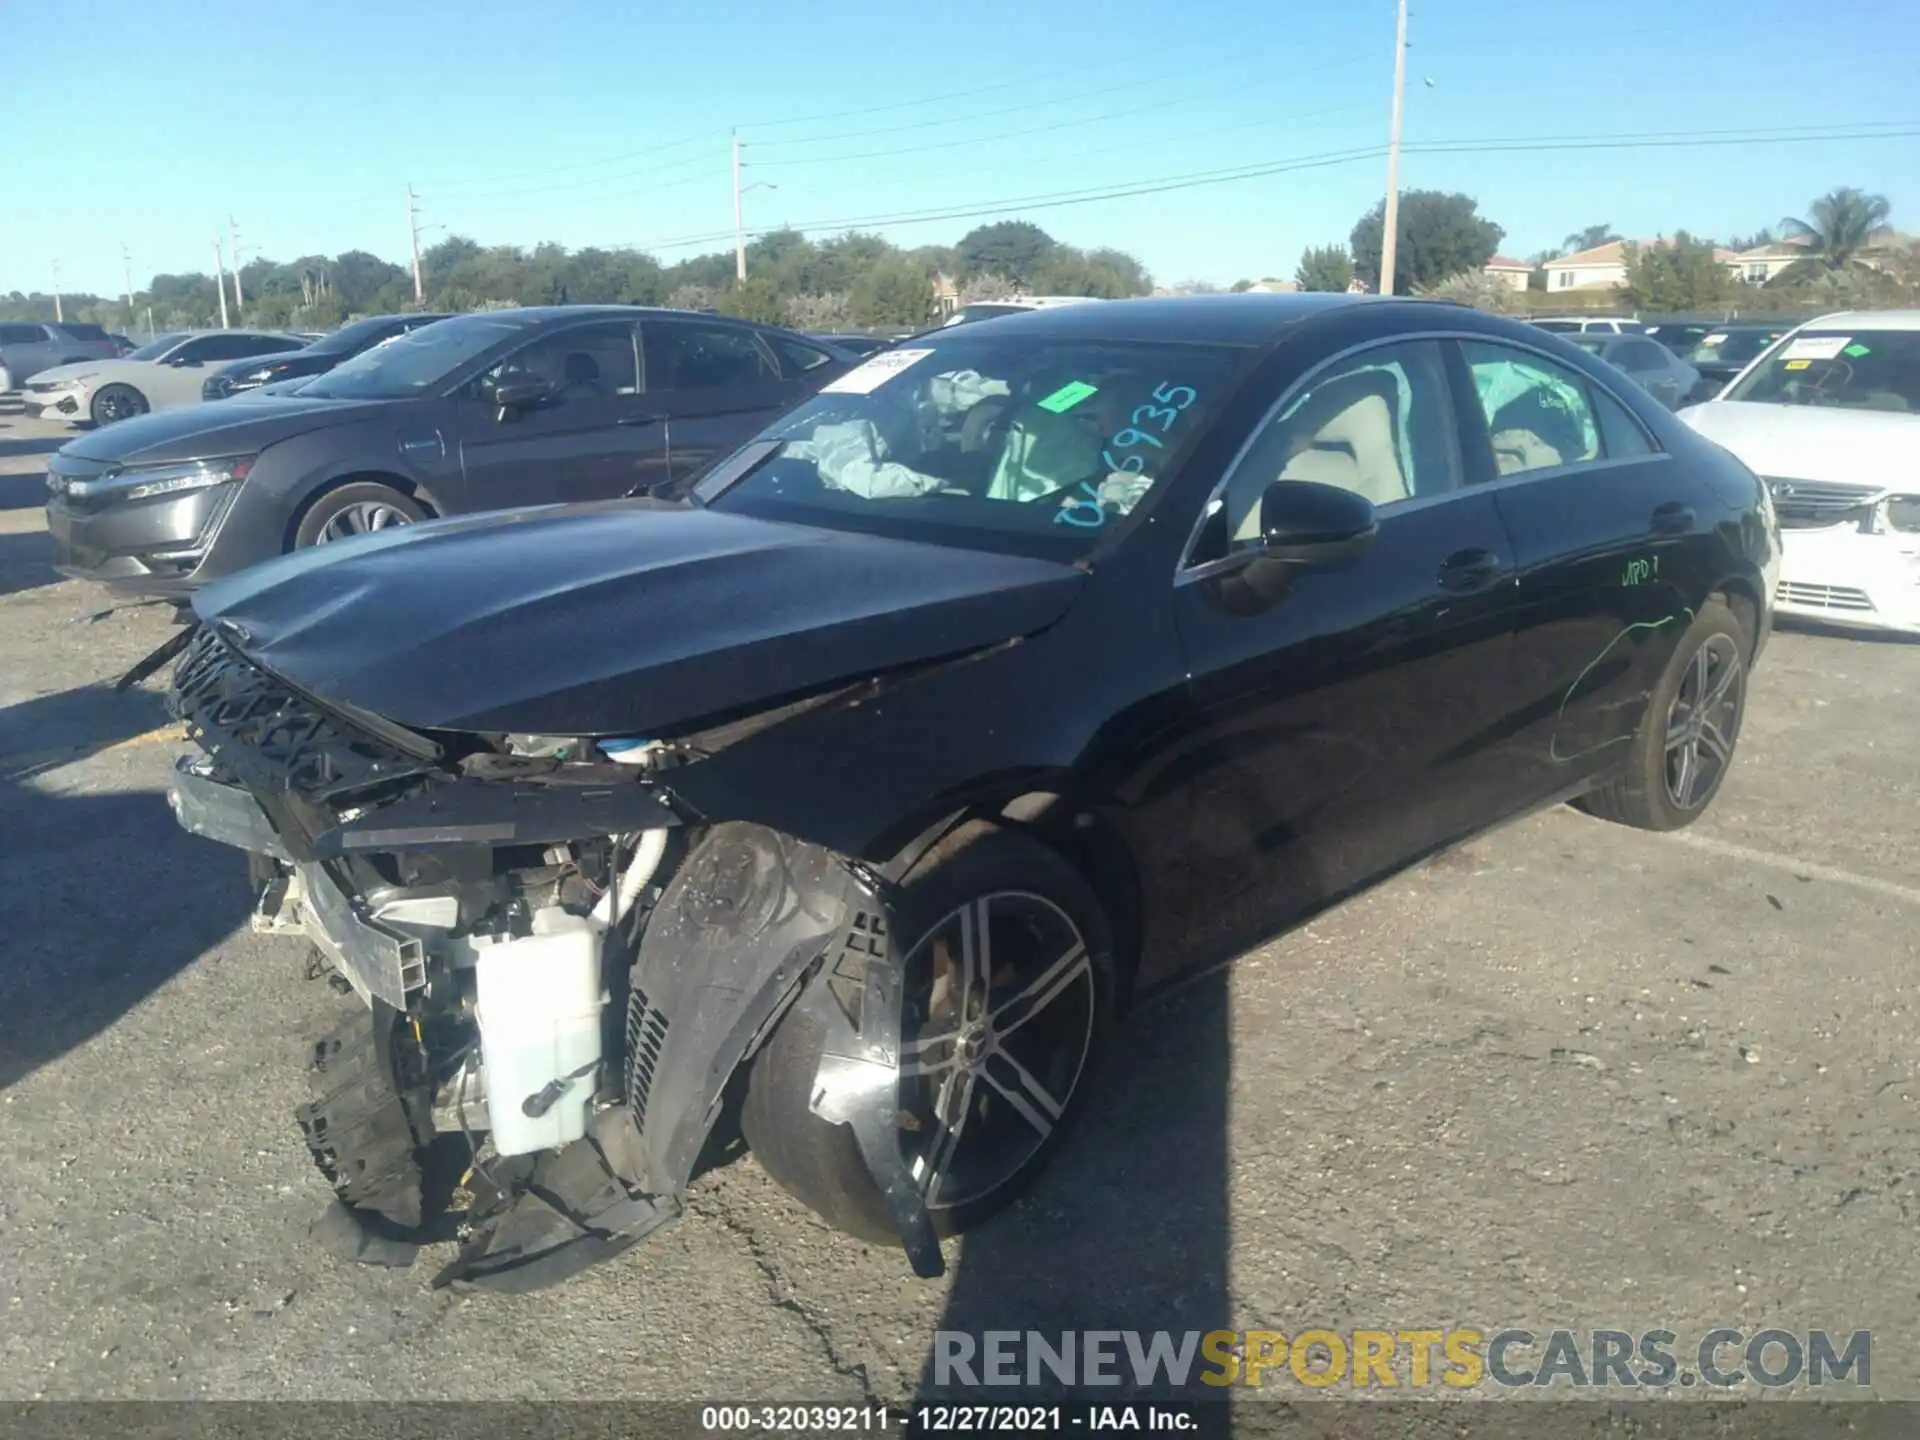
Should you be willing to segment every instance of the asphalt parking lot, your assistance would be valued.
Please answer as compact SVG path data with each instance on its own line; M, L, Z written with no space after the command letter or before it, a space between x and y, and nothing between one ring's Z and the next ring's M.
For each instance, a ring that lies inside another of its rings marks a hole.
M327 1197L293 1126L303 1038L340 1002L304 977L303 947L250 933L238 859L175 828L162 789L177 749L154 687L116 696L110 681L170 633L162 610L124 607L51 571L40 513L44 459L70 431L0 415L0 1398L906 1398L919 1384L935 1329L1569 1327L1874 1331L1873 1394L1920 1400L1920 1271L1913 1259L1920 1107L1920 853L1920 645L1801 632L1777 633L1756 675L1737 770L1709 818L1681 837L1643 836L1560 811L1529 818L1408 874L1140 1013L1123 1033L1089 1122L1030 1198L950 1253L946 1280L915 1281L900 1256L829 1232L743 1159L705 1176L685 1220L628 1256L557 1289L521 1298L431 1290L435 1255L404 1271L357 1268L327 1256L304 1233Z

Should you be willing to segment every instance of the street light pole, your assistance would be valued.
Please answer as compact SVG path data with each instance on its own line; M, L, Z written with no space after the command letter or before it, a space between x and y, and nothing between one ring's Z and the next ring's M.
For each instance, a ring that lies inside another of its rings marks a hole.
M229 327L228 307L225 285L225 268L222 238L217 233L213 241L216 260L216 291L219 301L220 327L224 329Z
M56 323L62 323L64 318L63 314L59 270L59 264L56 259L51 266L54 288L53 298Z
M416 303L423 303L423 288L420 255L417 198L410 183L407 187L407 207L412 253L412 273Z
M736 278L740 283L746 280L746 247L744 231L741 180L741 144L736 129L732 136L732 176L736 240Z
M1408 0L1399 0L1395 52L1394 87L1388 153L1388 174L1383 219L1381 266L1378 291L1383 296L1394 294L1399 202L1399 174L1403 120L1408 12Z

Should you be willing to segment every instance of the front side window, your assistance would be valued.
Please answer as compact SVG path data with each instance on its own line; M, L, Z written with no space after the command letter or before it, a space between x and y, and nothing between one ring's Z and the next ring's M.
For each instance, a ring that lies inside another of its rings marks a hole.
M1280 480L1317 482L1356 492L1381 507L1455 488L1459 472L1451 400L1442 353L1436 341L1413 341L1385 345L1337 362L1312 378L1255 436L1222 488L1219 508L1210 511L1190 560L1201 564L1260 541L1260 502L1269 484Z
M801 343L780 339L775 342L783 368L790 379L831 362L831 357L825 352Z
M1206 427L1249 355L1238 348L1175 343L995 338L993 327L966 326L879 354L830 383L756 438L775 447L741 479L727 485L725 466L717 471L712 506L770 518L1061 559L1082 555L1176 470L1181 458Z
M146 344L131 351L123 358L136 361L153 361L161 359L189 337L182 331L160 335Z
M640 393L634 326L626 320L573 327L547 336L519 350L485 372L477 382L483 395L495 385L512 380L529 379L547 381L561 400L584 400Z
M777 381L780 377L772 359L750 330L725 326L675 322L655 322L644 327L650 388L656 391L720 389Z
M1573 371L1541 356L1495 344L1471 341L1462 346L1488 426L1496 467L1501 476L1552 468L1601 458L1600 432L1586 380Z
M1800 332L1778 347L1723 395L1726 400L1920 414L1920 331L1851 332L1847 331Z

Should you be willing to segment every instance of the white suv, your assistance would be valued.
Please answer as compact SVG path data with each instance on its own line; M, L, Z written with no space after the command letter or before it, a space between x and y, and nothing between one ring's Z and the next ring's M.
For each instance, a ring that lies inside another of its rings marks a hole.
M944 322L944 326L952 326L1005 315L1069 305L1098 302L1096 297L1062 296L1020 296L971 303L960 308Z
M1544 317L1530 322L1537 327L1556 333L1587 333L1644 334L1648 326L1637 320L1602 317Z
M1842 312L1810 320L1759 354L1715 399L1680 412L1683 422L1729 450L1766 481L1781 525L1783 549L1775 612L1874 630L1920 633L1920 311Z

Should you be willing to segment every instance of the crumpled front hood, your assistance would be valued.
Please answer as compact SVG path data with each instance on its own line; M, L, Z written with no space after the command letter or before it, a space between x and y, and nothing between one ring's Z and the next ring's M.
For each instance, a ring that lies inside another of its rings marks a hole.
M258 663L309 692L418 729L646 737L693 721L1034 633L1062 616L1086 576L1072 567L1045 561L785 524L643 500L487 513L392 530L284 556L203 589L193 608Z
M1714 401L1680 411L1680 418L1698 433L1728 449L1757 474L1769 477L1920 488L1920 415L1867 410L1743 402Z
M175 408L138 416L92 431L66 443L62 452L79 459L112 463L159 463L255 453L269 445L311 430L366 418L391 401L329 401L284 395L254 401L242 410L223 401Z

